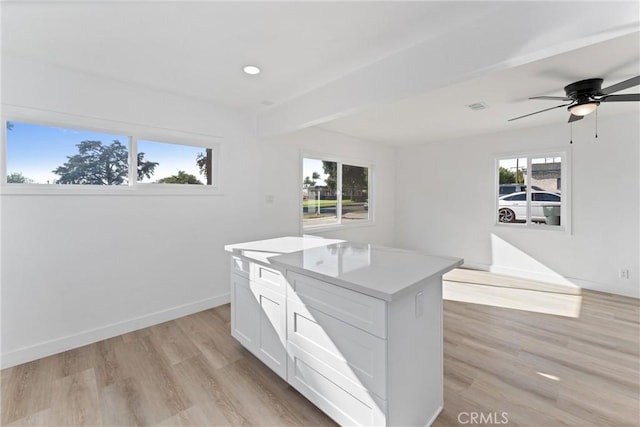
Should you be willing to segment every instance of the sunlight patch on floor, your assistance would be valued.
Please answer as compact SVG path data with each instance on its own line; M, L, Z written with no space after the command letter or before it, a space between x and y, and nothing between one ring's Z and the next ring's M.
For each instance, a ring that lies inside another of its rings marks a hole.
M554 375L549 374L541 372L538 371L537 374L545 378L547 378L556 381L560 381L560 378Z
M443 299L448 300L506 308L575 318L579 317L582 297L577 295L505 287L483 285L471 283L452 282L445 280L443 284Z

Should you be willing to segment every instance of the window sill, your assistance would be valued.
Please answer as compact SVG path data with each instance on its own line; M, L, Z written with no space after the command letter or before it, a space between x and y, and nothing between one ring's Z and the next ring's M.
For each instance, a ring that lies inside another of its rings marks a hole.
M85 186L67 185L29 184L9 184L0 186L0 195L35 196L219 196L224 195L216 188L202 186L185 188L181 185L164 184L161 186L154 186L142 184L133 186L99 186L89 185Z
M370 227L375 225L375 222L372 220L366 220L356 223L348 223L332 224L312 226L303 226L302 230L304 234L309 234L322 233L332 231L364 227Z
M493 224L495 228L519 230L544 231L564 233L570 234L570 232L566 226L558 226L542 224L513 223L503 223L497 222Z

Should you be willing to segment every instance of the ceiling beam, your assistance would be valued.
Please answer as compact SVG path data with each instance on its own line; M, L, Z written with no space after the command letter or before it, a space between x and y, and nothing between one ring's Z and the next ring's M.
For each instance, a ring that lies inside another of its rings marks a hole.
M257 117L257 131L260 136L268 137L288 133L343 117L369 107L413 96L492 72L528 63L637 31L640 24L638 2L506 2L490 3L484 13L461 27L452 22L451 31L421 42L350 73L339 79L259 113Z

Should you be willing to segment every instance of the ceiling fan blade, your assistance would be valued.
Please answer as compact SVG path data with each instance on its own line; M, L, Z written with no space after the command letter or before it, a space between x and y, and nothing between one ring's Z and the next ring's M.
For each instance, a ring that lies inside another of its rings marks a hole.
M621 95L609 95L600 99L599 101L602 102L618 102L633 101L640 102L640 94L623 94Z
M567 104L565 104L549 108L532 113L527 114L525 115L510 119L507 121L512 121L516 120L533 115L537 114L554 109L564 107L571 105L571 103Z
M569 123L571 123L580 120L584 118L584 116L579 116L571 114L569 119L568 122Z
M621 90L640 85L640 76L637 76L624 81L608 87L601 90L600 94L604 95L608 95Z
M534 97L527 98L529 99L551 100L568 101L572 100L571 99L571 98L564 97L550 96L538 96Z

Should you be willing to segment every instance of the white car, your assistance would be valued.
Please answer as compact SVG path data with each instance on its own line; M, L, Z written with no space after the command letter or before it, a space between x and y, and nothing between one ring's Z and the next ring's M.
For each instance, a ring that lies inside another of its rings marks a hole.
M526 211L527 205L526 192L518 192L499 197L498 210L498 216L499 222L503 222L507 223L519 221L526 221ZM532 191L531 214L531 220L537 222L546 222L544 207L561 207L561 196L555 193L546 191Z

